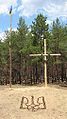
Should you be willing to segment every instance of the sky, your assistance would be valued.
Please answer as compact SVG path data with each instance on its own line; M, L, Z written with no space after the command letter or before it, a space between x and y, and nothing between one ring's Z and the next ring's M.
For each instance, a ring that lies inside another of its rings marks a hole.
M34 20L35 17L36 19L37 14L41 13L45 16L47 17L47 23L49 24L53 23L51 22L57 18L59 18L61 22L67 24L67 0L0 0L0 38L4 38L5 34L4 31L8 30L10 27L10 20L9 11L12 4L12 29L16 30L18 21L20 16L22 16L25 20L27 25L31 25L33 20Z

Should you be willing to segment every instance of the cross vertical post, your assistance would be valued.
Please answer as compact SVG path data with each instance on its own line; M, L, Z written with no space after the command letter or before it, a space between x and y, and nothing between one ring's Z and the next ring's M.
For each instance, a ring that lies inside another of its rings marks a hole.
M44 60L44 77L45 83L45 87L47 87L47 64L46 60L47 62L46 51L46 39L44 39L44 55L45 53Z

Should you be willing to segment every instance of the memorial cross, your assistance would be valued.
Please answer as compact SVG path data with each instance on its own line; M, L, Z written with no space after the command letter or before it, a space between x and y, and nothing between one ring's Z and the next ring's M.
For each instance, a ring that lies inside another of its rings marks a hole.
M46 39L44 39L44 53L42 54L31 54L29 55L33 57L42 56L43 54L44 58L44 77L45 83L45 87L47 87L47 65L46 60L47 62L47 57L49 54L47 54L46 47ZM61 56L61 54L50 54L51 57L52 56Z

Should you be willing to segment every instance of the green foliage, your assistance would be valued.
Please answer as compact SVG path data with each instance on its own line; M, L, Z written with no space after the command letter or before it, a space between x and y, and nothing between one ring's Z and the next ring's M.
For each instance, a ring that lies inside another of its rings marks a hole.
M43 52L43 39L47 37L48 29L48 24L46 23L46 19L48 19L41 14L40 14L38 15L37 16L34 22L32 22L31 28L31 32L33 36L32 37L33 42L33 46L37 46L35 48L39 46L38 51L40 48L40 52ZM42 37L43 37L43 38L42 39Z
M18 29L17 42L17 47L19 48L19 52L22 51L23 53L22 49L23 50L24 45L26 42L26 34L28 33L28 29L26 23L25 25L25 20L21 17L19 20L18 26L17 31Z
M59 19L57 17L56 21L53 22L53 24L51 34L51 42L50 40L51 44L50 48L53 53L62 53L60 54L65 57L62 58L64 58L64 62L67 56L65 52L67 51L67 27L66 26L62 26L60 23ZM65 54L65 55L64 56L64 54Z
M9 66L9 41L11 41L12 57L12 65L15 66L17 66L14 64L18 63L22 68L22 64L21 66L23 60L27 60L25 59L28 58L29 54L34 53L43 53L44 49L43 44L44 42L43 41L45 37L47 40L47 53L62 53L62 54L64 58L64 63L67 59L67 26L62 26L60 23L59 19L56 19L56 21L53 21L51 32L48 25L46 22L47 18L45 17L41 14L39 14L34 21L31 26L31 31L29 31L28 27L25 22L25 21L21 16L19 19L17 30L18 31L13 31L10 33L11 32L6 32L6 36L7 36L4 41L5 42L1 42L0 40L0 66L4 66L8 63ZM43 62L43 55L42 57L32 58L32 60L30 62L34 63L39 62L37 63ZM52 64L53 62L52 63L53 58L48 57L49 62ZM27 63L29 63L28 61ZM58 61L59 63L59 60ZM23 64L24 66L24 63Z
M5 65L7 63L8 55L7 44L3 42L0 42L0 65Z

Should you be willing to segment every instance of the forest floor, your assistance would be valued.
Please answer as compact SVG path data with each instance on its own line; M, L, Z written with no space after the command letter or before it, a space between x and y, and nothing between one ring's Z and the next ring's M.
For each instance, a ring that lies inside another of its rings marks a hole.
M15 85L16 86L12 86L12 88L9 88L9 86L0 86L0 119L67 119L67 88L54 85L47 85L49 86L45 88L44 86L25 86L27 87L23 86ZM46 109L40 109L34 112L30 111L32 110L24 109L20 109L21 101L23 96L27 97L29 100L31 97L32 96L36 97L34 98L36 99L41 96L44 96L45 101L46 105Z

